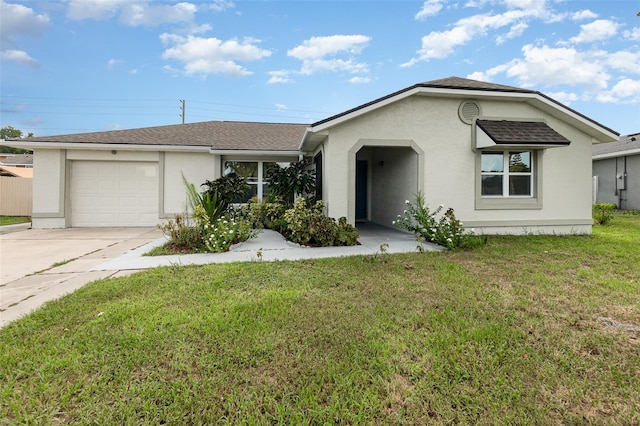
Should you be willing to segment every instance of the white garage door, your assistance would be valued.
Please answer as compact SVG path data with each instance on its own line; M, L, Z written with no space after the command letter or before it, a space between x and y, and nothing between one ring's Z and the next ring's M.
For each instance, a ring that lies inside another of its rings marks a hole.
M71 169L71 182L70 186L71 208L71 227L116 227L155 226L158 222L158 163L149 162L73 161Z

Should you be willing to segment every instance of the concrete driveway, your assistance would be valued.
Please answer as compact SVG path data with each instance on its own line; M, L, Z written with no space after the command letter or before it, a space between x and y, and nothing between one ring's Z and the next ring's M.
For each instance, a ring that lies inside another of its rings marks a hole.
M132 269L125 272L114 270L90 271L96 266L136 248L162 237L162 232L156 228L77 228L36 230L23 228L16 231L0 234L0 327L40 306L44 302L55 299L78 288L91 281L103 278L133 273Z

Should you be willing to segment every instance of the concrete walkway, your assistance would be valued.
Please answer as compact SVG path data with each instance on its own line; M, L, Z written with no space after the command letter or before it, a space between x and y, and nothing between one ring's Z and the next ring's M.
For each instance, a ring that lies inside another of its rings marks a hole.
M257 237L232 247L229 252L221 253L193 254L162 256L141 256L153 248L163 244L168 240L160 239L95 267L91 271L114 270L120 271L145 269L161 266L184 265L199 265L219 263L258 261L297 260L303 259L336 257L374 254L382 250L381 245L386 244L384 250L389 253L416 252L419 245L425 251L431 251L442 250L439 246L428 243L419 243L413 235L388 228L366 224L358 227L360 235L359 241L361 245L342 247L304 247L287 241L277 232L270 230L261 230Z
M303 247L286 241L279 233L269 230L261 230L257 237L232 247L229 252L212 254L194 254L163 256L142 256L153 248L164 244L167 240L157 228L85 229L25 230L24 226L11 233L0 233L0 327L38 308L47 301L54 300L81 287L90 282L100 279L125 276L138 271L159 266L186 265L200 265L216 263L259 261L293 260L375 254L384 251L388 253L415 252L420 246L423 251L442 250L440 246L418 242L413 235L388 228L367 224L358 226L360 245L347 247L327 247L319 248Z

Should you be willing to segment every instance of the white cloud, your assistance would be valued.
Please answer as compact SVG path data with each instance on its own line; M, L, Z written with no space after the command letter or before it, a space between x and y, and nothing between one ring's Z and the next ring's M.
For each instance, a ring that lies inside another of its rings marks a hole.
M437 15L440 10L442 9L443 5L443 0L425 0L421 9L415 16L415 20L424 20L431 16Z
M87 19L104 20L118 16L119 21L126 25L133 26L155 26L166 23L192 22L197 11L197 7L193 3L181 2L173 5L163 4L153 4L148 0L70 0L67 9L67 15L70 19L77 20Z
M571 16L572 19L576 21L588 19L594 19L598 17L599 16L595 13L589 10L584 10L573 13Z
M234 39L223 41L216 38L205 38L190 36L185 37L173 34L163 33L160 38L163 44L173 46L166 49L161 56L165 59L172 59L183 63L183 70L186 75L224 74L234 76L245 76L252 73L236 62L244 62L255 61L271 55L270 51L262 49L256 45L261 41L251 38L246 38L241 41Z
M107 68L110 70L112 70L115 66L124 62L123 60L115 59L116 58L111 58L107 63Z
M527 87L580 87L579 95L563 90L549 95L563 102L567 103L579 100L588 101L595 99L600 102L619 103L640 103L640 79L623 78L610 89L609 84L614 79L613 74L622 73L640 75L640 52L592 50L581 51L573 47L556 47L527 45L522 48L523 56L484 71L477 71L469 75L468 78L490 81L500 75L515 78L520 86Z
M555 92L547 93L547 95L556 100L566 105L570 105L573 102L580 100L580 98L577 94L573 93L569 93L564 91L559 91L561 92Z
M624 79L614 85L611 90L600 93L596 98L599 101L605 103L636 103L640 102L640 80Z
M184 2L173 5L152 5L144 2L138 3L127 3L123 9L119 17L120 21L129 26L138 26L142 25L149 26L154 26L165 23L188 22L193 21L197 8L194 4Z
M510 77L516 77L524 87L539 86L569 85L570 86L581 85L592 91L605 89L611 77L607 71L605 65L599 57L599 52L582 52L572 48L564 47L556 48L545 46L538 47L531 45L525 45L522 49L524 57L513 61L506 66L506 74Z
M581 26L581 30L578 36L570 38L570 42L575 43L586 43L603 40L613 37L617 33L619 24L609 20L597 20Z
M267 82L269 84L285 83L289 83L295 81L290 78L290 71L284 70L281 70L277 71L271 71L267 73L271 76Z
M108 19L115 17L122 5L126 4L130 0L70 0L68 4L67 13L67 17L74 20L91 19L101 20Z
M38 61L30 56L25 52L21 50L5 50L0 53L0 57L2 60L15 62L22 65L26 65L37 69L40 65Z
M329 55L333 55L342 52L346 52L352 54L358 54L367 46L371 38L363 35L333 35L322 37L313 37L309 40L305 40L302 44L288 51L286 55L302 60L309 60L318 59Z
M626 30L623 32L623 36L627 39L634 41L640 41L640 27L634 27L634 28L630 30Z
M623 51L613 52L605 54L605 60L607 65L617 71L628 73L640 74L640 51L636 50L635 52Z
M528 27L527 23L521 22L512 26L510 30L507 34L496 37L496 42L498 45L502 44L507 41L514 38L520 37Z
M44 14L36 14L31 8L18 4L10 4L0 0L0 39L2 48L15 47L16 38L25 36L34 37L40 36L50 27L50 21L48 16Z
M231 1L225 0L214 0L208 7L213 10L217 12L221 12L230 8L234 8L235 4Z
M417 56L400 66L409 67L420 61L445 58L454 53L457 47L464 45L474 39L486 36L489 31L511 26L510 34L506 35L515 37L524 30L527 20L537 18L547 18L549 13L545 6L544 0L512 0L507 2L509 10L500 14L480 14L461 19L454 24L453 28L442 31L433 31L421 39L421 48L417 52ZM496 40L503 43L505 36Z
M371 77L367 76L356 76L349 79L349 81L350 83L355 84L364 84L372 82L373 80Z
M286 110L289 108L286 105L282 104L275 104L276 109L279 110Z
M356 62L351 56L357 55L367 46L371 39L370 37L362 35L331 35L333 36L316 37L306 40L300 45L288 50L287 55L303 61L300 73L308 75L318 71L346 71L350 73L367 73L369 70L368 64ZM339 55L348 55L349 59L331 58L327 58Z

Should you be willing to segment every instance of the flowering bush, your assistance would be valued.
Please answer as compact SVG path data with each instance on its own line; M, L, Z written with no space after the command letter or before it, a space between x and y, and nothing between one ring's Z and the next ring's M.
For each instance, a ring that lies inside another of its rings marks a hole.
M236 219L230 216L224 215L212 222L202 207L198 206L194 209L193 216L198 226L202 231L202 239L207 251L215 253L228 251L231 245L244 241L255 236L255 232L252 228L251 223L241 219Z
M475 240L479 238L473 235L473 230L469 233L465 234L465 230L461 221L457 219L453 209L449 207L442 215L441 213L445 205L441 205L432 212L426 204L422 193L418 193L413 203L406 199L406 209L392 223L398 227L404 229L424 238L425 241L434 243L450 249L455 249L462 246L473 246L478 245Z

